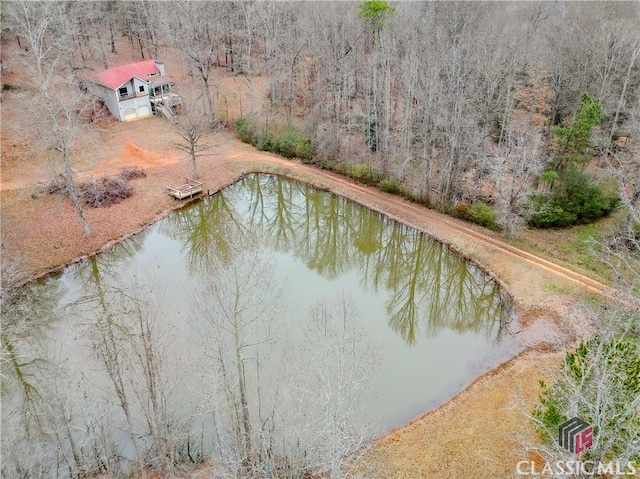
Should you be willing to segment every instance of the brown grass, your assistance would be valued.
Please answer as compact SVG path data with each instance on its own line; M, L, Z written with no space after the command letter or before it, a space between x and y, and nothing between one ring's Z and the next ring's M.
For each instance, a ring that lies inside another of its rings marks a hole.
M479 379L461 394L436 410L428 413L410 424L388 434L376 441L372 453L389 468L392 474L386 477L410 479L427 478L506 478L515 476L516 463L526 457L520 442L525 438L535 438L535 432L526 417L537 402L540 391L538 381L546 376L560 364L562 353L544 353L532 351L520 356Z

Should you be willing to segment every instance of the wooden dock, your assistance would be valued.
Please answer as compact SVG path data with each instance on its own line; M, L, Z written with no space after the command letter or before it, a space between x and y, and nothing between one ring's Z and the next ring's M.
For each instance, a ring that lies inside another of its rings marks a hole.
M180 186L176 187L167 186L166 189L168 194L179 200L189 197L191 197L203 191L203 183L199 181L187 177L185 184Z

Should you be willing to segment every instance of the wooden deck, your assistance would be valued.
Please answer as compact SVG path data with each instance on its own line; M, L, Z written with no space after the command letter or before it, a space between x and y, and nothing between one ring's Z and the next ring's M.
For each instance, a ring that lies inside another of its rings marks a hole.
M166 189L168 194L179 200L189 197L191 197L203 191L203 183L201 182L187 177L185 184L180 186L176 187L167 186Z

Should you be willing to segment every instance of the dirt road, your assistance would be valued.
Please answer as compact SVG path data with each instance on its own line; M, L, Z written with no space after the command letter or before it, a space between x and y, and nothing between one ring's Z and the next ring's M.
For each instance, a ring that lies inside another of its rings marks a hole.
M9 264L19 280L32 278L108 247L115 242L142 229L183 204L170 199L163 190L165 185L180 182L189 172L187 161L169 148L173 135L162 120L153 118L125 130L121 125L113 126L122 133L122 139L114 145L113 141L98 146L105 148L95 160L80 166L79 176L84 179L116 173L125 166L139 166L147 169L148 177L133 181L135 196L109 208L86 210L87 218L92 228L92 236L84 237L69 200L40 192L47 175L31 165L26 171L19 163L4 164L0 193L2 199L3 267ZM200 161L201 178L209 192L217 191L249 172L263 172L280 174L341 195L433 236L473 261L500 281L513 298L522 313L522 327L542 321L573 337L588 333L582 314L569 296L557 291L610 293L605 285L508 244L492 232L441 214L405 200L353 182L336 174L260 152L224 133L211 138L216 147ZM442 407L377 441L374 448L377 458L384 458L384 467L376 465L378 477L459 477L473 473L478 477L507 477L517 461L518 435L532 435L524 414L531 410L537 399L539 378L548 376L547 369L557 364L559 353L538 351L534 349L483 377ZM139 127L157 132L152 140L135 138ZM484 438L484 445L470 458L468 451L477 446L478 437ZM443 462L457 461L456 468L446 469Z

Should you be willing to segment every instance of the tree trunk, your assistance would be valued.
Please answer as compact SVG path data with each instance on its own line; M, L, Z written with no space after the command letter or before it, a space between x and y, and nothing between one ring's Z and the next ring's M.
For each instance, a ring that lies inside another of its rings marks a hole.
M192 168L193 177L194 179L198 179L197 161L196 160L195 141L191 140L193 141L190 141L190 153Z
M104 68L108 70L109 67L105 52L102 44L101 37L99 32L99 28L98 28L94 26L94 28L96 35L100 56L103 63Z
M62 152L64 165L63 176L65 180L65 185L71 201L80 220L85 236L89 236L91 232L89 225L84 215L75 184L74 175L71 165L71 161L65 147Z
M609 138L609 147L607 150L609 153L614 134L622 107L628 84L631 74L634 65L637 58L640 53L640 48L637 41L631 53L631 57L625 78L622 91L620 97L615 114L610 133Z
M241 440L244 448L243 461L246 467L250 470L252 463L251 428L249 409L246 387L246 379L240 341L240 334L238 313L234 313L234 333L236 361L236 366L238 377L238 385L239 389L241 413L242 417L241 422L242 436Z
M110 34L111 52L113 54L117 54L114 37L113 27L113 23L111 20L109 23Z

